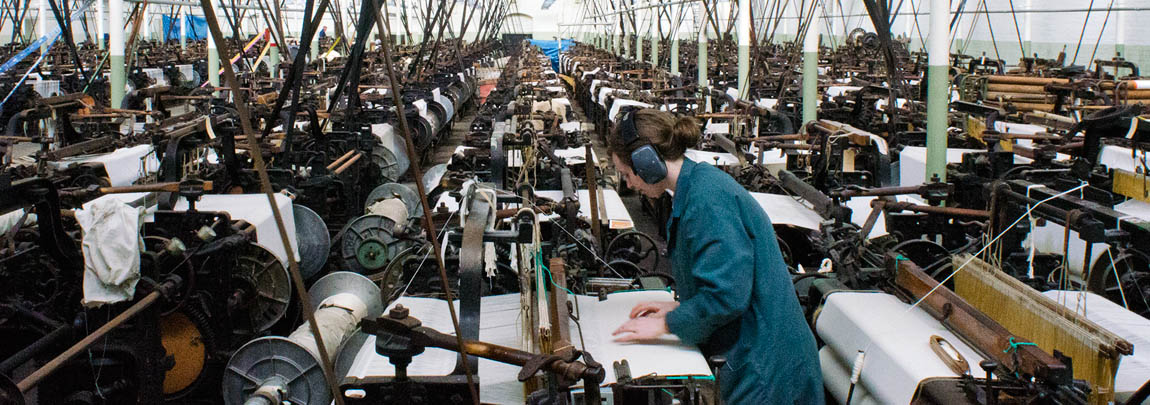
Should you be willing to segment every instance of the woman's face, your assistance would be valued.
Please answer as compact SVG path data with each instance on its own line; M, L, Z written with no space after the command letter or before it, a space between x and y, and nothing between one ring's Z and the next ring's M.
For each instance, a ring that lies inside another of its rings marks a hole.
M645 183L638 175L634 173L633 169L620 160L617 155L612 154L613 163L616 169L626 181L628 187L639 192L645 196L654 199L658 198L666 191L666 187L660 182L653 185Z

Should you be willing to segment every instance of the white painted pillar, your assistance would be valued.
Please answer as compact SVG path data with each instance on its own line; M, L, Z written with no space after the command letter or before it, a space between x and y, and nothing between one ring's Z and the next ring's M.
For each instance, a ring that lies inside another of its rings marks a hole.
M104 39L104 20L105 16L103 3L108 0L96 0L96 22L97 36L96 40L98 49L104 50L106 46L106 42Z
M188 26L187 22L189 17L186 12L185 15L179 16L180 20L180 46L182 50L186 50L187 46L188 30Z
M1024 14L1023 39L1023 48L1026 53L1021 57L1026 57L1031 55L1035 52L1032 44L1033 20L1034 13L1028 13L1030 12ZM1026 0L1025 5L1027 10L1032 10L1034 5L1032 0ZM1117 13L1119 17L1125 13Z
M948 75L949 59L949 39L950 35L948 23L950 13L948 0L931 0L928 49L927 139L926 180L930 181L936 174L940 181L946 181L946 158L948 121L947 116L949 93L949 79Z
M738 5L736 27L736 32L738 44L738 71L737 82L739 98L743 100L747 98L749 82L749 65L750 27L750 16L751 0L738 0Z
M46 36L47 30L47 0L38 0L38 32L40 38ZM47 41L41 45L41 54L47 52Z
M124 27L123 0L109 0L109 56L111 108L120 108L125 92L125 50Z
M219 87L220 81L219 73L220 65L220 58L214 38L209 32L207 35L208 76L209 86L215 87Z
M817 107L818 93L817 89L820 28L818 23L812 23L808 29L804 38L803 49L802 91L803 107L802 116L804 125L817 119ZM815 9L816 17L820 11L820 7L816 6ZM818 20L812 20L814 22Z
M1128 13L1120 12L1116 14L1116 26L1114 42L1115 40L1115 51L1116 55L1120 55L1125 58L1126 56L1125 47L1127 18L1125 17Z
M150 40L152 39L150 27L151 13L150 7L144 7L142 15L142 22L141 24L142 36L144 40Z

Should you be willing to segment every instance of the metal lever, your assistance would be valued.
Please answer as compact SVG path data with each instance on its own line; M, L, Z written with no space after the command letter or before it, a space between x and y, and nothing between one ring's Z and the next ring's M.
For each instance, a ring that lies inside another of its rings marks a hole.
M502 346L474 340L464 340L462 349L454 336L441 333L431 328L424 327L419 320L409 315L409 310L401 305L397 305L386 315L373 320L363 319L362 325L365 332L376 335L388 344L386 348L376 345L381 354L409 358L429 346L458 352L464 350L466 354L523 367L519 375L520 381L525 380L541 370L553 373L570 382L581 380L589 381L595 384L601 383L605 378L605 370L586 353L575 352L568 358L547 354L537 354ZM576 361L581 353L586 362Z

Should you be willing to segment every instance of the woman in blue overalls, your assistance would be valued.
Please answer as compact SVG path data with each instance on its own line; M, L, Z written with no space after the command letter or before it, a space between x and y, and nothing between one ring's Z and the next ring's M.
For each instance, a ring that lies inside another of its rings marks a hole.
M654 199L668 191L673 194L673 210L667 226L669 252L680 302L649 302L636 305L630 314L631 318L614 332L618 341L644 342L670 332L688 344L697 344L706 356L725 355L726 361L719 374L721 397L728 404L824 404L824 393L814 336L806 324L769 218L752 196L729 175L712 166L684 158L685 150L699 142L699 125L690 117L677 118L668 112L646 109L626 113L607 139L615 169L626 179L629 186Z

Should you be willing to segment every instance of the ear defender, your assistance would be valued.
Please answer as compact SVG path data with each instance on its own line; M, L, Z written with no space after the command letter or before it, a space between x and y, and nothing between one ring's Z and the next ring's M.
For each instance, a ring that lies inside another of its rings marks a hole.
M620 132L623 143L630 150L634 144L641 144L630 153L634 171L646 184L656 184L667 177L667 166L655 147L641 138L638 133L634 119L635 110L626 112L620 124Z

